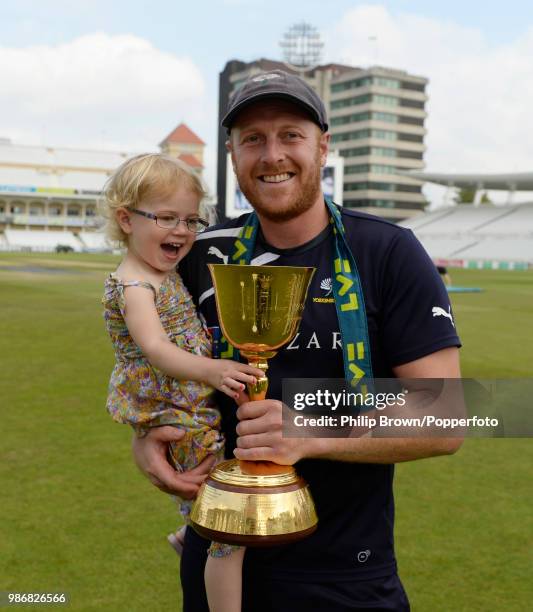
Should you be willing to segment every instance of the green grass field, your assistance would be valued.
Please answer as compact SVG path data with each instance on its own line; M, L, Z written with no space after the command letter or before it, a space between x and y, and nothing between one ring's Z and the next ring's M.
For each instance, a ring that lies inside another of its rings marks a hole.
M71 610L151 611L180 609L180 590L177 558L164 539L176 523L175 505L140 476L130 459L130 429L112 422L104 409L108 377L113 364L112 350L104 332L100 302L104 277L118 262L112 256L0 254L0 389L2 424L0 475L2 494L0 510L0 591L69 592ZM523 611L533 606L533 488L532 483L533 441L529 439L469 439L457 455L398 465L395 492L397 503L396 545L401 574L415 611ZM517 272L452 270L454 284L483 287L484 294L454 294L453 301L458 328L463 341L462 358L463 376L484 378L533 377L533 271Z

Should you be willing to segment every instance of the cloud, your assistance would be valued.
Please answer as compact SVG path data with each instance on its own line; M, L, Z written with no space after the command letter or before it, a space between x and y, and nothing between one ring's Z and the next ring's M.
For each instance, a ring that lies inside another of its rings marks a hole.
M380 64L429 77L426 168L436 171L479 172L532 171L533 164L533 113L531 109L533 98L533 27L525 27L523 34L510 42L495 44L486 38L481 30L446 20L440 20L407 13L393 13L382 5L362 5L349 11L326 34L329 59L361 66Z
M202 124L206 88L203 76L193 61L187 57L179 57L155 48L150 42L133 35L110 35L103 33L92 33L55 46L32 46L21 48L0 47L0 80L3 84L0 99L0 136L9 137L25 144L42 143L57 145L93 146L114 146L136 150L154 147L183 119L193 128L196 123Z

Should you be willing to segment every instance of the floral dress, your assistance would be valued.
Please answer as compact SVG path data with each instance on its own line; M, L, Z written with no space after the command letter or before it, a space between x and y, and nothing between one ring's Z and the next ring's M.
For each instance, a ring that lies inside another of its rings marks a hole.
M223 452L223 437L220 431L220 414L214 402L213 389L204 383L176 379L165 374L150 364L129 333L124 319L125 309L124 288L128 286L142 286L153 291L157 311L164 329L171 341L185 351L207 357L211 357L211 346L207 334L198 317L191 297L178 274L173 272L165 280L157 292L151 284L144 281L123 281L113 274L106 279L103 299L105 324L114 347L116 362L109 384L107 409L115 421L130 424L141 436L154 426L171 425L185 430L186 435L179 443L171 444L171 459L177 470L184 471L196 466L208 455L215 455L221 460Z
M206 331L198 317L191 297L179 275L174 272L168 276L157 291L151 284L144 281L123 281L113 274L106 279L103 299L105 323L115 351L116 362L110 379L107 403L107 409L115 421L130 424L141 436L154 426L171 425L185 430L186 434L179 442L170 444L170 458L177 471L185 471L196 466L209 455L215 455L218 461L223 459L224 439L220 430L220 414L214 402L214 390L205 383L174 379L150 364L130 335L124 319L125 309L124 288L128 286L142 286L153 291L156 308L166 334L180 348L194 354L211 357L211 344ZM209 551L210 555L216 557L226 556L238 547L212 541ZM190 513L192 502L179 499L181 512L187 520Z

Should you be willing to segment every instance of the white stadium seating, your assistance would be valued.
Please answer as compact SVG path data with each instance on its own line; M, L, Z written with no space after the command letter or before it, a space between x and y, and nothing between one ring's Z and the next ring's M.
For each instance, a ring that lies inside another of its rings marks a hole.
M507 207L506 208L510 209L508 213L500 217L496 222L492 222L476 229L475 232L478 235L502 235L517 236L529 234L533 238L533 204L526 204L526 205Z
M417 236L428 253L446 253L448 257L452 257L463 250L479 242L479 239L473 239L469 237L458 238L450 237L418 236Z
M86 248L86 250L92 250L96 251L109 250L111 247L107 242L103 233L97 232L85 232L83 231L78 234L78 236L81 240Z
M64 231L52 231L36 230L38 231L5 229L5 237L9 250L30 250L48 252L55 251L56 247L62 245L71 247L75 251L80 253L83 249L83 244L76 238L72 232Z
M431 257L436 260L442 259L513 262L533 263L533 202L519 205L498 206L488 205L460 205L430 212L404 221L400 225L412 229Z
M407 219L399 224L410 229L414 231L432 224L440 220L453 213L453 210L446 208L447 209L426 212Z
M460 254L461 258L492 260L525 261L533 262L533 239L520 239L506 240L486 238L461 252Z
M28 250L38 252L54 252L59 245L71 247L75 252L99 252L112 250L112 246L107 241L103 232L94 232L82 231L75 235L72 231L20 230L6 229L4 234L0 234L0 251L15 251Z
M426 223L421 222L424 215L420 217L416 217L419 221L415 227L409 225L413 230L417 229L427 235L445 235L457 233L458 231L463 234L480 229L480 233L483 233L482 229L488 224L497 225L500 219L504 218L511 213L508 207L475 207L468 205L462 205L453 208L439 217L429 218Z

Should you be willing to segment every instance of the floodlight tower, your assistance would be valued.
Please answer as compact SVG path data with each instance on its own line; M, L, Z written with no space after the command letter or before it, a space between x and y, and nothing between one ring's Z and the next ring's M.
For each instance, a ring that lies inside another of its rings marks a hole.
M298 72L303 76L304 73L309 71L318 65L321 59L322 51L324 44L320 39L320 35L315 27L303 21L291 26L279 44L283 51L284 63L290 68Z

